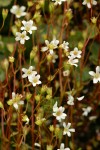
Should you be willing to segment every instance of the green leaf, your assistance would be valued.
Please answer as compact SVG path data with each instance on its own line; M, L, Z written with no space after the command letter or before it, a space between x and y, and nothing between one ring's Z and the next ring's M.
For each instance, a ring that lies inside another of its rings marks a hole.
M91 62L95 65L97 65L99 52L99 44L95 42L94 42L91 49L92 49L91 52L91 54L89 58L90 62Z
M90 75L89 74L90 68L89 67L85 67L83 70L82 79L82 81L86 81L90 79Z
M0 80L2 83L5 79L5 72L1 67L0 69Z
M88 34L90 38L91 39L98 35L99 33L99 31L96 25L91 25L89 26L88 27Z
M77 46L77 44L80 40L81 38L81 42L83 40L82 31L81 31L77 29L74 31L74 34L70 35L68 39L68 41L70 44L70 48L75 48L73 47Z

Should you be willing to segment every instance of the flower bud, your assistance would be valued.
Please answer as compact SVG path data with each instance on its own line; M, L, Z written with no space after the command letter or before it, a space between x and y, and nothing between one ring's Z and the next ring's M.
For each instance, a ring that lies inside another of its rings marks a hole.
M58 81L55 81L55 85L56 89L58 89L60 85Z
M42 125L42 123L47 119L43 118L42 119L38 119L35 123L40 126Z
M82 44L84 43L80 42L78 44L78 48L81 49L82 49L84 45Z
M11 56L9 56L9 62L12 63L13 63L15 58Z
M45 86L44 84L41 89L41 93L42 93L46 92L47 88L46 84Z
M19 29L21 26L21 22L22 21L18 20L16 22L15 20L15 24Z
M47 150L53 150L53 146L51 145L47 145Z
M34 20L35 18L36 22L39 22L41 17L41 15L39 11L36 11L33 17Z
M58 127L56 127L55 130L55 135L58 136L60 132L60 128Z
M2 13L3 20L5 20L8 14L8 9L4 9L3 8Z
M52 95L52 88L50 87L51 88L47 88L47 94Z
M33 2L32 1L28 1L27 3L28 7L32 7L33 6Z
M35 99L37 102L40 101L41 97L39 94L35 96Z
M67 10L66 11L66 16L69 22L71 20L73 16L72 11L73 10L69 9Z
M36 53L32 50L30 53L30 59L33 59L36 55Z
M31 93L27 92L26 95L26 100L29 101L31 99L32 95Z
M50 125L49 129L52 133L54 130L54 126L52 125Z
M17 25L13 25L11 28L11 30L14 36L16 36L16 32L18 32L18 30L16 26Z
M92 23L95 24L97 23L97 18L96 17L92 17L91 20Z
M37 120L35 123L36 125L41 126L42 124L42 120Z
M50 54L47 55L47 60L50 62L52 59L52 55Z
M37 4L36 6L36 10L39 10L41 8L40 4Z
M35 52L37 52L38 51L38 47L37 46L33 46L33 49L31 49Z
M52 81L54 78L54 76L50 75L48 77L48 81Z
M46 98L48 100L49 100L53 97L51 95L47 95Z
M71 30L70 35L73 36L76 34L75 30Z

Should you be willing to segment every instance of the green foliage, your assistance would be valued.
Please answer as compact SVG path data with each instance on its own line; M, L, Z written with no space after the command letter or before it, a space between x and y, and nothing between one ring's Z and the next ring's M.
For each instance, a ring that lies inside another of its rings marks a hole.
M70 48L72 49L77 46L81 39L82 42L83 38L82 31L80 31L80 30L76 28L77 29L75 29L70 32L70 36L68 37L68 41L70 44Z
M2 83L5 79L5 73L4 69L0 68L0 80Z
M9 4L13 1L11 0L2 0L4 1L0 0L0 6L3 7L7 7L9 5L11 5Z
M95 65L96 65L98 61L98 57L99 53L100 49L99 51L100 45L97 43L95 42L91 45L93 46L89 48L91 48L91 54L89 58L90 62L91 62Z
M90 79L90 75L89 74L90 68L89 67L85 67L83 70L82 79L82 81L88 81Z
M90 39L92 39L96 37L99 33L99 30L96 25L88 25L88 30L87 28L88 32L87 34L89 35Z

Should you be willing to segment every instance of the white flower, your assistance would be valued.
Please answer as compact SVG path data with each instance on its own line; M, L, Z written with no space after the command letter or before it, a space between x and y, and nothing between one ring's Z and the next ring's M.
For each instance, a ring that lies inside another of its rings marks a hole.
M60 147L61 148L56 150L70 150L70 148L64 148L64 143L61 143Z
M53 54L48 54L47 57L49 58L50 56L50 62L55 63L57 58L58 58L58 56L54 51ZM48 64L49 64L49 63L48 62Z
M26 21L24 20L23 19L22 24L25 25L21 27L21 30L24 30L30 33L31 34L32 34L32 30L37 30L37 27L35 26L33 26L33 20Z
M23 33L17 32L16 31L16 36L15 40L18 41L20 41L21 44L24 44L25 42L25 40L29 40L29 36L26 35L26 31L21 32Z
M17 18L19 18L26 15L26 12L24 12L26 8L27 7L23 6L19 7L18 5L16 5L12 6L12 8L10 10L11 13L15 15L16 15Z
M82 115L84 116L88 116L88 113L90 113L92 109L93 108L89 106L86 108L82 108L83 112L84 111Z
M71 94L70 96L69 94L67 104L70 105L74 105L74 98Z
M100 82L100 66L97 66L96 69L96 73L93 71L89 71L89 73L92 77L93 75L93 82L94 84L98 82Z
M70 138L71 134L70 132L75 132L75 129L73 128L70 129L71 123L69 123L66 125L65 121L63 124L64 129L63 134L64 135L66 135L67 134Z
M63 76L69 76L70 72L69 70L65 70L64 72L63 70Z
M75 47L73 51L70 51L70 56L73 58L81 58L81 55L82 51L80 49L79 51L77 47Z
M52 58L52 62L55 63L57 58L58 58L58 55L54 52L53 51Z
M31 85L36 86L37 84L41 84L41 81L38 79L40 79L40 75L37 75L33 74L29 77L29 81L33 84Z
M34 146L40 147L42 146L38 143L34 143Z
M29 77L27 78L30 79L28 78L34 74L35 75L38 73L35 71L33 71L34 67L32 66L31 65L28 69L24 68L22 68L22 71L25 73L22 75L22 79L23 78Z
M77 100L80 101L84 99L84 96L80 96L82 97L77 97Z
M63 1L64 2L67 0L53 0L51 1L55 1L54 5L58 5L57 4L61 5Z
M65 41L63 41L63 43L59 46L62 48L67 52L69 48L68 44L69 46L69 43Z
M77 67L78 65L76 64L80 61L77 59L72 58L74 57L68 56L69 60L68 59L68 64L73 65Z
M59 107L57 107L57 102L56 102L53 107L53 116L55 116L58 121L59 121L60 123L63 118L64 120L67 115L64 113L63 113L65 109L65 108L61 106Z
M85 1L81 4L86 5L87 5L88 8L91 8L91 5L97 5L97 1L95 0L83 0Z
M20 100L22 97L22 95L16 94L14 93L16 92L12 92L12 100L11 98L8 102L7 101L8 105L13 105L13 107L17 110L19 107L19 105L23 105L24 103L24 101Z
M44 52L48 50L49 50L50 54L53 54L53 50L57 48L57 46L59 43L59 41L54 38L53 39L49 44L49 41L47 40L45 40L45 43L47 46L41 48L41 51Z

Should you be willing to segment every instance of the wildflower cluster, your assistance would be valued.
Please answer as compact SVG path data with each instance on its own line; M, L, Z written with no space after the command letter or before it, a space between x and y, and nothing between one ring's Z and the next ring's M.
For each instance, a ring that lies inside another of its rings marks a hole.
M24 101L21 100L22 96L23 95L15 94L15 92L12 92L12 100L11 98L8 102L7 101L8 105L13 105L13 106L17 111L20 105L24 105Z
M41 84L41 81L38 79L40 79L40 75L36 73L38 72L32 70L35 68L32 66L30 66L29 69L23 68L22 67L22 71L25 73L22 75L22 78L24 78L28 77L29 82L31 82L33 86L33 87L37 85L37 84Z
M14 2L14 5L10 9L10 13L8 13L10 1L4 3L0 2L0 7L8 5L8 9L2 9L2 18L3 22L0 28L1 33L0 38L0 88L0 102L1 118L0 120L1 126L0 132L2 135L0 146L2 150L5 144L5 149L25 149L58 150L69 150L94 149L98 149L100 138L99 139L100 130L98 124L99 113L100 85L100 65L99 54L100 56L99 47L99 25L98 4L96 0L83 0L82 2L67 0L37 0L32 1L28 0L25 2ZM5 26L6 18L10 17L9 26ZM82 144L83 138L88 140ZM21 3L26 6L20 6ZM89 133L93 131L94 135ZM8 31L8 34L4 32ZM86 126L86 121L88 122Z
M90 9L92 5L97 5L97 1L95 0L84 0L82 4L84 5L88 5L86 6Z
M73 65L77 67L78 66L77 63L78 63L80 58L81 58L82 51L80 49L79 51L77 47L75 47L73 51L69 51L69 43L65 41L63 41L63 43L58 46L59 42L60 41L55 39L57 38L55 38L50 42L50 44L48 40L45 40L45 43L47 46L41 48L41 51L44 52L48 51L49 52L48 57L51 56L52 62L54 62L56 61L52 59L55 58L55 59L58 58L54 51L54 49L61 48L65 51L64 52L68 57L68 64Z
M16 32L16 36L15 40L18 41L20 41L21 44L24 44L26 40L29 40L30 39L28 35L27 37L27 33L33 34L32 33L33 30L37 30L37 27L32 24L34 24L33 20L26 21L24 20L22 21L23 27L22 25L21 30L24 32L20 33L22 32ZM11 8L10 12L11 10L11 14L12 13L18 18L19 18L26 15L26 12L24 12L26 8L24 7L26 6L22 6L20 7L16 5L15 5Z

